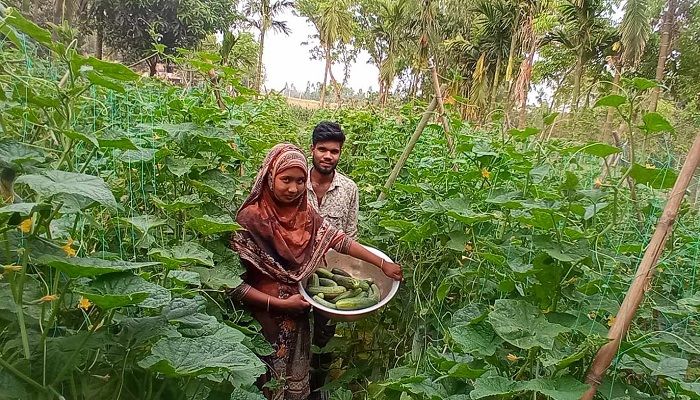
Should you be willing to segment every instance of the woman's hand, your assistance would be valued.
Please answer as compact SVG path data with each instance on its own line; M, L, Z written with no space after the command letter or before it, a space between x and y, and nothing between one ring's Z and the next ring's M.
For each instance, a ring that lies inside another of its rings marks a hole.
M382 271L383 271L385 275L394 280L403 281L403 276L401 266L395 263L389 262L384 262L382 267Z
M311 304L306 301L301 294L296 294L286 299L278 299L279 304L277 308L286 313L293 314L302 314L309 311Z

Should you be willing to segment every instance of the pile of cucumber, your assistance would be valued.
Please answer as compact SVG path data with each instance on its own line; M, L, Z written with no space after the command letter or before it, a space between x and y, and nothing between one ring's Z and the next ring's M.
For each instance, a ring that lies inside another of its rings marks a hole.
M370 307L378 303L381 296L378 286L370 279L363 280L353 278L350 274L339 268L333 268L330 271L323 268L319 268L311 276L307 284L306 291L317 303L329 308L341 310L356 310Z

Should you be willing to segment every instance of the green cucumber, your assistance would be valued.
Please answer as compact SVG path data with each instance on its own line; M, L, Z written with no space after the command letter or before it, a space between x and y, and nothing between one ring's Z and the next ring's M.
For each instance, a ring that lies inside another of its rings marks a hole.
M315 273L314 272L311 276L311 283L308 285L313 286L320 286L319 279L318 275Z
M370 285L372 285L366 280L360 280L359 283L359 287L363 290L367 291L370 289Z
M355 297L361 294L362 293L362 289L358 288L350 290L349 290L337 296L333 301L336 302L339 300L347 298Z
M331 272L334 274L348 277L352 277L349 273L339 268L332 268Z
M339 285L343 286L349 289L352 289L360 287L360 283L357 279L351 278L344 276L335 274L332 279Z
M359 298L348 298L337 301L335 305L337 309L342 310L356 310L361 309L368 308L378 303L375 299L369 298Z
M306 290L308 294L315 295L323 293L325 298L329 299L337 296L345 292L346 292L346 288L341 286L328 287L324 286L309 286Z
M338 285L334 280L326 278L319 278L319 280L320 286L324 286L329 287L338 286Z
M321 298L317 295L312 298L315 302L319 304L328 308L335 309L336 309L336 305L325 300Z
M379 302L381 298L381 293L377 285L376 284L372 284L370 288L369 296L368 297L375 300L375 301Z
M333 273L323 268L318 268L316 271L319 277L330 279L334 278L333 277Z

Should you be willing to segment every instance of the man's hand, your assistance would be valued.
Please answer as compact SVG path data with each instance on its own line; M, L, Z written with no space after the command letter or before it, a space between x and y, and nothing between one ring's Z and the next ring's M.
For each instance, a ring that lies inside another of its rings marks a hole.
M395 263L388 262L384 262L383 267L382 265L382 270L386 276L390 277L391 279L399 281L403 281L403 276L401 266Z

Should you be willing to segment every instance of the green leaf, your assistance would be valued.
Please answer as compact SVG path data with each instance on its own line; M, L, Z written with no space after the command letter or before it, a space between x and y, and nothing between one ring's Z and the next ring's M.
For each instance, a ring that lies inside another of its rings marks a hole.
M636 77L632 79L632 83L635 88L640 91L649 90L647 89L655 88L659 86L657 82L644 78L640 77Z
M603 97L599 99L595 102L594 107L612 107L616 108L628 102L625 96L615 94L611 94Z
M632 165L629 176L633 178L636 183L643 184L656 189L665 189L672 188L678 176L675 170L663 168L648 168L635 163Z
M187 263L200 264L211 267L214 267L213 257L213 253L195 242L186 242L169 249L153 249L148 253L168 266L171 267L177 267Z
M194 187L203 193L207 193L226 198L228 201L234 194L236 189L240 183L227 174L223 174L218 170L210 170L202 174L199 179L189 181Z
M228 215L212 216L205 215L202 217L195 218L187 222L186 226L204 235L210 235L227 232L234 232L242 228Z
M118 158L121 161L127 163L149 163L154 161L156 154L157 150L150 148L140 148L136 150L126 150L122 151Z
M653 366L651 374L653 376L662 376L679 379L680 380L684 379L687 371L689 362L685 359L670 357L663 357L660 361Z
M55 268L73 277L87 277L125 271L158 265L158 262L131 262L120 260L106 260L95 258L65 257L65 258L54 256L42 256L38 258L37 263Z
M643 125L639 127L647 133L666 132L674 132L674 128L672 126L669 121L660 114L656 112L651 112L643 115Z
M559 112L554 112L547 115L543 118L543 123L546 125L552 125L558 116L559 114Z
M180 158L168 157L165 161L166 168L174 175L177 177L181 177L189 173L193 166L200 164L200 160L189 158Z
M3 390L0 394L0 400L12 400L31 399L40 398L40 395L34 393L30 393L27 389L26 385L12 374L4 370L0 375L0 386Z
M265 400L265 397L255 388L245 389L240 387L234 389L230 396L230 400Z
M531 136L539 134L541 132L540 129L532 127L527 127L524 129L512 129L508 131L509 134L514 137L521 140L524 140Z
M592 218L596 214L605 208L610 204L606 202L602 202L596 204L590 205L585 207L585 212L583 218L584 220L588 220Z
M550 173L551 168L548 164L544 164L534 168L529 171L529 175L531 178L533 183L539 184L543 181L545 177Z
M522 349L529 349L535 347L551 350L555 339L559 334L570 331L570 329L556 324L549 323L538 309L531 304L523 300L498 299L495 303L494 307L487 319L499 336L511 344Z
M579 400L585 391L589 390L589 386L576 380L568 376L553 379L539 378L528 381L523 387L523 389L540 393L554 400Z
M488 377L479 377L474 383L474 389L470 393L471 399L475 400L491 396L513 395L521 391L523 386L522 382L511 381L510 379L499 376L490 376Z
M494 355L503 342L501 338L497 336L494 330L488 325L483 323L474 325L462 325L449 328L450 335L459 346L463 352L482 357L488 357Z
M86 285L74 289L75 292L79 293L90 300L96 305L104 309L108 309L138 304L142 308L159 308L169 303L171 299L170 292L165 288L130 273L124 273L122 274L114 274L104 275L90 282Z
M138 150L138 147L133 143L131 139L124 134L116 131L112 131L110 132L98 137L97 138L100 148L104 149L109 148L127 150Z
M581 151L587 154L603 158L607 157L613 154L620 153L621 149L618 148L605 143L590 143L581 147Z
M484 320L488 313L488 309L485 305L476 303L471 303L456 311L452 314L451 322L453 326L466 325L470 325L475 324Z
M102 178L91 175L55 170L50 170L41 175L24 175L17 178L16 183L20 183L25 184L40 195L46 197L63 194L80 196L101 204L110 209L116 209L117 205L116 201L112 193Z
M152 229L156 227L166 225L167 221L156 217L152 215L142 215L133 217L125 218L119 218L119 220L128 224L132 226L136 229L143 234L147 233Z
M5 22L19 31L27 35L37 42L49 48L52 48L53 41L52 43L51 35L49 31L40 27L28 19L24 18L17 9L10 8L6 16Z
M23 143L12 140L0 140L0 168L9 168L15 170L19 170L22 166L43 163L45 158L42 152Z
M11 215L16 213L22 216L29 216L32 212L37 203L14 203L16 204L11 204L0 208L0 215Z
M460 252L464 252L466 244L468 243L468 239L463 231L454 231L449 234L450 240L446 243L446 247L453 250Z
M66 136L74 140L81 141L85 143L91 144L96 147L99 147L99 143L93 133L84 133L72 130L66 130L61 132Z
M181 283L188 285L201 286L200 274L194 271L180 270L172 270L168 275L168 277Z
M402 233L407 231L415 227L413 223L403 220L381 220L378 225L384 228L388 231L396 233Z
M194 194L181 196L177 198L173 201L168 203L158 198L154 197L152 199L153 203L160 208L166 211L174 212L175 211L179 211L195 207L198 205L203 204L203 202L196 193Z
M125 93L126 91L123 85L114 81L105 78L101 75L91 70L84 72L84 75L92 84L121 93Z
M245 383L250 383L265 371L265 367L258 357L242 344L223 340L210 336L191 338L182 337L176 338L162 338L152 346L150 355L137 363L140 367L172 377L197 376L214 373L232 373L240 377L249 378Z
M122 81L134 81L138 79L139 75L124 65L120 63L111 62L98 59L93 57L90 57L82 61L82 65L88 65L105 77Z
M244 271L244 270L240 264L235 265L231 265L227 263L221 263L217 262L213 268L197 267L191 267L191 270L199 273L203 285L209 288L217 290L228 288L234 288L241 284L242 280L240 276Z

